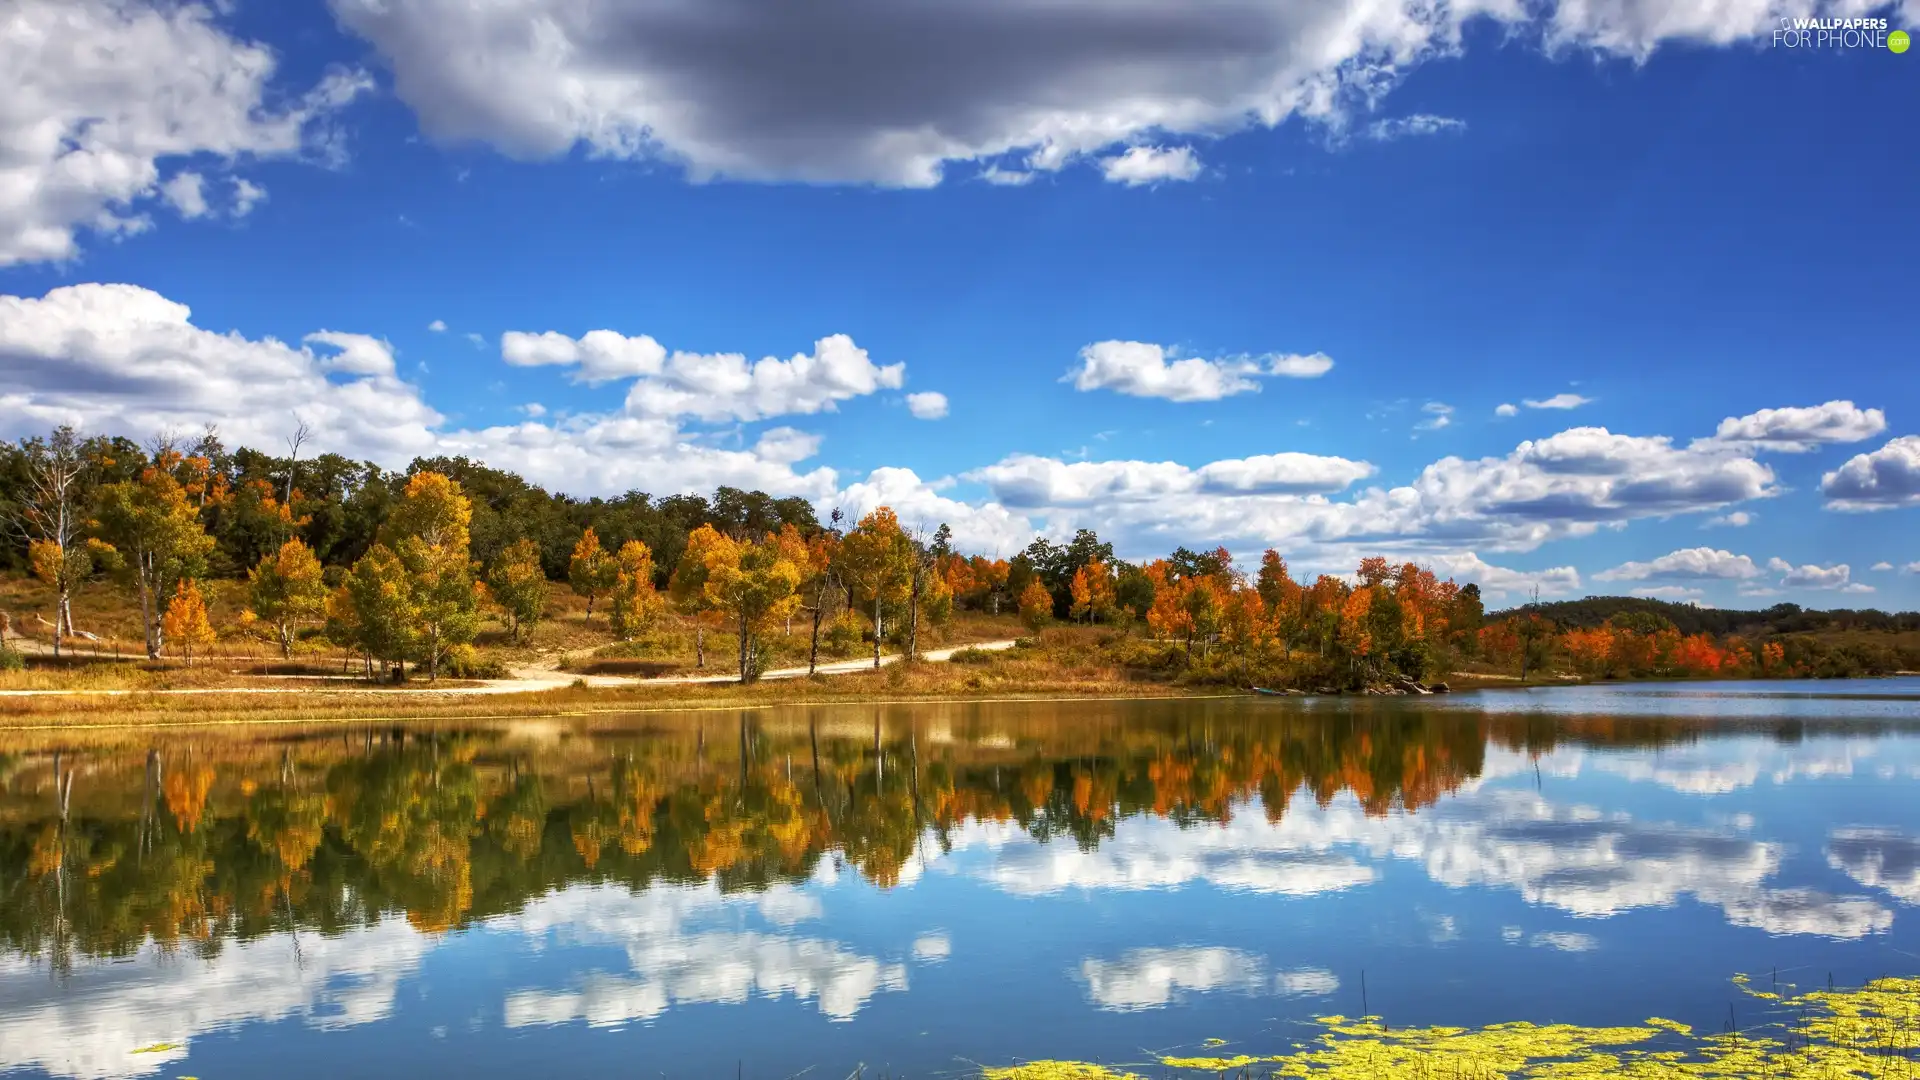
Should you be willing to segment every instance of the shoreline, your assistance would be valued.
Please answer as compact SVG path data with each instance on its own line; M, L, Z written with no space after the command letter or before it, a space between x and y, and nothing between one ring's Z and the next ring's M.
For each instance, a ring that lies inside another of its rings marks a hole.
M817 707L1119 703L1166 701L1270 700L1248 689L1160 682L1048 682L984 693L955 692L951 686L932 687L922 693L888 683L885 667L835 678L784 678L768 683L638 681L613 687L534 687L509 695L463 692L456 688L269 689L243 688L30 692L38 696L11 700L70 703L77 699L109 697L115 705L97 710L100 720L71 709L0 709L0 735L297 726L456 724ZM1517 676L1455 672L1446 697L1473 692L1648 683L1701 685L1738 680L1654 679L1605 682L1573 679L1520 683ZM1305 692L1282 695L1283 700L1371 699L1378 696L1361 691L1324 694ZM410 697L419 707L386 712L367 708L370 696L397 705L396 698ZM192 700L196 694L226 698L218 707ZM1787 685L1833 680L1781 679L1759 681ZM678 691L656 695L643 692L654 688Z

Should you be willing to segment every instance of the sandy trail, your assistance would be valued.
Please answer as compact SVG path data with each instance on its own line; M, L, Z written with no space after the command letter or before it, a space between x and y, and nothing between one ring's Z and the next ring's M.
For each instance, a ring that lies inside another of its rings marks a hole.
M553 667L530 666L513 669L513 678L475 681L467 684L428 688L396 687L284 687L260 686L147 690L109 689L28 689L0 690L0 697L73 696L123 697L142 695L189 695L388 694L493 695L531 693L570 687L577 682L594 688L737 682L737 675L678 675L649 678L566 674ZM1016 642L1011 639L967 644L921 653L923 661L944 662L961 650L1001 651L1012 648ZM825 675L852 673L873 668L872 657L817 665L816 672ZM805 666L764 671L762 680L802 678L809 674ZM882 666L898 662L899 654L884 654L879 658ZM356 677L322 677L318 678L360 682Z

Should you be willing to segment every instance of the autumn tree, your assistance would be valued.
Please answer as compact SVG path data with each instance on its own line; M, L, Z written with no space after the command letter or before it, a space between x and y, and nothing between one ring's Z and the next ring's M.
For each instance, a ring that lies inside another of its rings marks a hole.
M609 553L604 550L594 529L588 526L575 545L569 562L568 581L573 591L587 600L586 615L590 620L596 598L610 590L614 586L619 570Z
M664 605L653 584L654 566L650 548L638 541L627 541L611 561L616 571L610 591L609 620L611 631L621 640L631 640L652 627Z
M199 506L206 502L210 489L202 462L191 460L163 444L152 461L136 478L106 485L102 490L97 515L100 537L114 551L122 577L136 592L140 605L147 655L158 660L164 643L163 606L179 581L200 576L215 542L199 520Z
M894 513L889 507L882 506L867 514L843 540L840 553L841 574L854 598L870 606L874 634L873 657L875 669L880 666L881 642L884 635L883 613L886 605L907 599L913 576L915 554L911 541L902 530Z
M708 624L717 613L712 597L707 588L709 573L718 552L724 553L728 538L710 525L701 525L689 534L686 546L669 584L669 597L677 611L694 622L696 637L696 667L704 667L704 635Z
M343 623L351 625L355 643L369 659L396 666L404 679L405 663L414 650L418 621L412 576L399 556L384 544L377 544L353 565L343 584L346 606Z
M797 554L791 546L782 546L777 535L769 535L764 541L739 543L721 535L719 542L704 545L702 556L707 562L705 588L711 607L735 625L741 683L754 681L763 667L757 639L797 607L801 598L796 594L804 573L794 558L804 558L804 547Z
M831 513L829 526L809 540L800 591L803 597L803 606L810 614L812 623L808 665L809 676L814 674L817 667L821 627L830 606L844 602L845 590L840 576L839 555L841 540L839 528L842 517L840 509L836 507Z
M189 579L182 579L176 583L175 591L163 616L164 636L191 667L196 653L204 651L215 639L215 632L210 622L204 597L197 583Z
M547 581L542 565L540 548L533 540L524 538L503 549L488 574L487 581L493 598L508 618L510 637L519 641L538 622L544 610L547 597Z
M291 657L293 643L300 625L323 619L326 609L327 593L319 561L302 540L288 539L277 551L265 557L248 573L249 606L254 615L271 627L284 657Z
M1100 619L1111 619L1115 604L1115 583L1113 574L1107 563L1096 559L1076 568L1070 582L1071 605L1070 616L1091 623Z
M1290 660L1295 643L1306 630L1307 590L1291 577L1286 561L1272 548L1264 552L1255 587L1263 606L1268 627L1282 647L1283 658Z
M382 531L410 577L415 638L432 680L436 680L441 661L455 645L470 642L478 631L481 591L474 579L470 551L471 503L458 483L438 472L419 472L412 477Z
M46 438L22 439L19 446L25 480L16 490L12 525L28 541L29 561L34 574L54 590L53 648L55 656L60 655L64 635L73 633L70 598L73 589L93 571L93 554L81 536L84 518L79 489L85 462L79 438L72 426L62 425Z
M1053 612L1053 602L1051 594L1037 576L1029 579L1019 598L1019 614L1024 623L1032 630L1037 632L1051 619Z

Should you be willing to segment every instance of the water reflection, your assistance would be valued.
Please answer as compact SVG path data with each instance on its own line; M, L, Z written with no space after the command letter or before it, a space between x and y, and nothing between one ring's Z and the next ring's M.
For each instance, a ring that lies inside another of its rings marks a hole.
M917 1031L931 1021L912 1012L963 988L1004 1002L1011 1039L1039 1028L1024 1017L1044 1006L1058 1036L1061 990L1096 1015L1146 1016L1182 1007L1329 1010L1386 926L1411 950L1509 948L1551 964L1647 953L1609 930L1638 913L1671 912L1699 933L1753 933L1834 946L1888 936L1902 905L1920 903L1920 811L1910 810L1917 744L1875 697L1864 719L1842 698L1828 712L1736 721L1594 714L1585 689L1568 715L1470 713L1458 703L1358 702L1344 711L1225 703L777 711L420 731L336 728L271 739L169 736L123 744L18 746L0 761L0 1066L74 1077L141 1076L179 1067L200 1035L233 1030L386 1031L410 1001L432 998L436 957L458 958L469 1032L658 1025L679 1013L710 1016L696 1035L709 1042L746 1008L791 1009L835 1025L883 1012ZM1845 804L1791 801L1822 784L1868 794Z

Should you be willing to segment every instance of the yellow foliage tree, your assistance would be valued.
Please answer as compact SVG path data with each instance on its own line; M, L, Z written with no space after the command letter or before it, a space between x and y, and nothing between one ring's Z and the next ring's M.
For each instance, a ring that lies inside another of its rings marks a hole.
M702 555L706 562L705 589L711 608L725 616L737 629L740 682L753 682L763 667L757 639L773 626L787 618L801 603L798 591L803 576L802 561L806 556L804 545L783 544L778 535L770 535L762 542L741 544L722 536L719 543L705 544Z
M570 558L568 580L573 591L587 600L586 615L590 619L597 596L610 590L616 583L619 570L613 558L602 546L594 529L588 526L574 548Z
M631 640L652 627L659 615L663 605L653 583L654 567L651 551L645 544L638 541L628 541L610 561L616 571L611 589L609 620L612 631L621 641Z
M1018 597L1019 612L1022 619L1031 630L1038 631L1051 619L1053 609L1052 596L1037 577L1029 581Z
M196 582L183 579L177 583L175 592L163 617L163 633L191 668L196 653L204 651L215 639L215 633L209 619L204 597Z
M703 524L691 532L680 560L669 583L669 597L678 611L695 622L696 634L696 667L704 667L704 632L716 611L706 586L715 551L721 551L732 542L710 525Z
M311 550L299 539L289 539L273 554L266 556L248 573L249 596L252 613L271 627L285 657L290 657L295 634L301 624L317 620L325 616L327 595L320 563Z
M884 634L884 606L907 600L912 583L915 558L912 542L902 530L892 508L881 506L865 516L842 541L840 555L841 575L855 599L870 605L874 633L873 660L876 670L880 665L881 644Z

